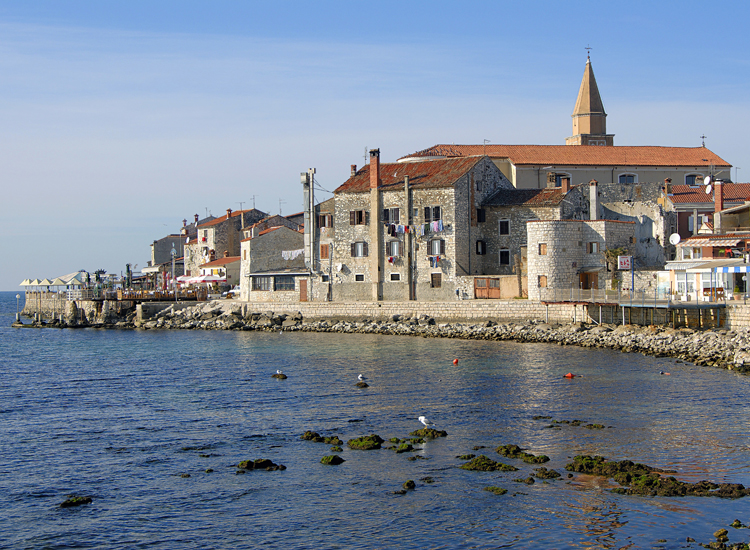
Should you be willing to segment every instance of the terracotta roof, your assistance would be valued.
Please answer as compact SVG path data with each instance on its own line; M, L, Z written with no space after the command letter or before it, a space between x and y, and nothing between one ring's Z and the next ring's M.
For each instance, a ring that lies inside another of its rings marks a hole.
M464 158L448 159L440 159L403 163L380 163L380 170L381 181L379 188L383 190L396 190L403 189L405 176L409 175L410 187L415 188L431 188L450 187L480 161L482 157L473 156ZM360 169L343 184L334 191L335 194L346 193L361 193L369 191L371 163Z
M562 202L566 195L561 188L546 188L542 189L499 189L483 201L482 206L508 206L519 205L541 207L552 207L557 206Z
M214 219L210 221L199 225L198 228L202 228L217 225L227 220L227 215L226 215ZM240 215L250 211L253 209L249 209L245 210L240 210L231 212L231 217L233 218Z
M706 194L706 185L701 185L693 187L686 185L671 185L672 194L668 196L671 202L675 204L690 203L714 203L714 193ZM722 183L724 203L741 203L750 199L750 183Z
M206 267L217 267L222 266L240 261L240 256L233 257L226 257L222 258L200 265L201 268Z
M274 226L261 231L261 232L258 233L258 236L264 235L281 228L283 226Z
M481 155L485 154L493 158L508 158L514 165L601 166L686 166L707 167L711 165L725 167L730 167L728 163L706 148L701 147L617 146L534 145L488 145L437 145L403 157L399 160L423 157L461 157Z

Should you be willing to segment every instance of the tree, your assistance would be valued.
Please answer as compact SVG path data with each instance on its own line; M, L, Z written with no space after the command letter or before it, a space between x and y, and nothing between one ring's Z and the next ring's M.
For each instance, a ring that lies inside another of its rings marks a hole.
M615 248L611 248L605 249L604 253L607 264L611 272L611 289L615 289L617 285L616 283L617 279L618 256L625 255L628 253L628 249L624 247L619 247Z

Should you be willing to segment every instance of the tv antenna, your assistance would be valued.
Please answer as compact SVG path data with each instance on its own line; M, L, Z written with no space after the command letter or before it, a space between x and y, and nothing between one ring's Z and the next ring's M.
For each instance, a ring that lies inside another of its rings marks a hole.
M279 199L279 215L282 215L282 204L286 204L286 201L284 201L281 199Z
M244 201L238 201L238 203L240 206L240 210L244 209L243 208Z
M702 140L702 147L705 147L705 140L707 136L703 135L700 136L700 137Z
M256 208L255 199L258 196L256 195L252 195L253 207L254 210Z
M364 148L364 164L366 165L368 161L368 148L366 145Z

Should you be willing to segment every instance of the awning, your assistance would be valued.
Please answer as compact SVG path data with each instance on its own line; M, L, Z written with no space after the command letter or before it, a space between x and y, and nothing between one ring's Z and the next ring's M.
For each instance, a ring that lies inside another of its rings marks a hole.
M588 273L599 272L605 269L605 266L585 266L578 269L578 273Z
M750 264L742 264L744 265L731 266L717 267L712 270L717 273L746 273L750 272Z
M689 269L693 269L702 267L709 268L711 267L711 263L704 260L702 261L691 261L669 262L665 265L665 270L672 271L684 271Z
M743 240L741 239L688 239L677 244L676 247L731 247L735 246Z

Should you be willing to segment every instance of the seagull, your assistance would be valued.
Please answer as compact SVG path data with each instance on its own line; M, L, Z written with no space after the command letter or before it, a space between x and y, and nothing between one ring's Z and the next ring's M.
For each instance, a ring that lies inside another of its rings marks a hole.
M283 374L283 372L279 369L277 369L276 374Z
M429 427L434 426L434 423L429 420L424 416L419 416L418 419L424 426Z
M368 378L363 375L364 374L360 374L359 373L358 378L359 381L363 381L367 379Z

